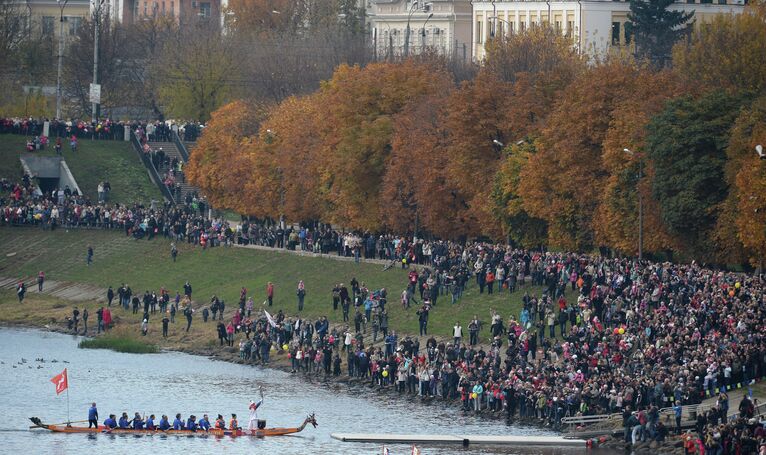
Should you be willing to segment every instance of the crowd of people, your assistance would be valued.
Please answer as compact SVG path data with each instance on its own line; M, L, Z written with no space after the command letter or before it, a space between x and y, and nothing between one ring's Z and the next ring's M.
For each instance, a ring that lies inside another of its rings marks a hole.
M757 403L745 398L735 412L729 411L727 390L752 384L766 374L766 332L764 325L764 281L759 277L707 269L696 264L682 265L572 254L518 250L498 245L433 242L436 250L449 252L447 256L432 256L429 267L411 268L401 302L404 311L415 311L422 322L420 336L400 336L388 326L389 301L386 289L374 290L352 278L350 289L339 282L327 295L328 308L344 315L313 320L300 314L301 281L296 287L297 316L268 312L267 300L262 311L254 308L254 297L242 288L238 305L224 317L225 302L215 297L201 311L205 323L212 312L221 346L238 346L241 360L267 364L273 351L287 352L293 372L352 377L398 393L457 400L464 411L505 412L509 419L532 419L557 428L564 416L623 413L626 441L663 440L671 432L681 433L681 407L718 395L716 405L699 411L696 432L686 438L714 453L748 453L746 448L763 444L763 423L757 419L762 412ZM428 312L439 311L438 296L471 287L477 292L523 293L520 313L504 315L494 310L485 317L474 316L464 329L458 320L450 334L427 334ZM662 420L663 415L680 417L672 424ZM264 295L273 297L273 285L267 285Z
M150 240L157 236L162 236L173 240L207 247L229 244L233 241L233 232L226 220L208 218L206 200L189 193L188 204L175 205L153 201L147 205L139 204L127 205L109 202L111 186L107 180L99 184L99 201L94 202L66 186L42 194L29 175L25 175L21 182L11 182L5 179L0 179L0 225L38 226L43 229L74 228L116 229L124 231L125 235L138 239L146 238Z
M346 374L401 393L456 399L464 410L506 412L509 418L534 419L557 428L564 416L623 413L627 441L663 440L669 432L681 432L681 426L662 423L661 416L681 415L681 406L700 403L705 398L719 396L717 405L700 411L695 440L715 453L735 453L753 442L763 444L763 423L757 419L762 410L747 398L734 414L728 410L727 390L750 385L766 374L766 341L764 283L762 277L707 269L696 264L682 265L566 253L534 252L487 244L458 245L448 242L425 242L414 248L401 239L407 251L431 251L425 267L411 269L401 303L406 308L413 303L422 323L420 336L399 336L380 321L390 305L384 289L374 291L354 282L350 290L339 284L328 297L335 311L343 311L343 322L330 325L326 316L316 320L286 317L282 312L252 320L245 293L225 333L218 333L222 343L241 331L240 356L246 360L267 362L270 349L287 350L293 370L314 374ZM468 322L465 330L458 320L450 334L427 334L428 312L438 311L437 296L462 292L466 286L475 286L477 292L523 293L520 313L505 315L496 310Z
M766 375L766 283L762 276L716 270L696 264L674 264L581 254L522 250L505 245L428 240L384 234L342 232L320 224L296 227L261 221L244 220L236 228L221 220L205 219L204 201L184 206L156 205L127 207L102 201L95 203L66 189L40 195L27 175L19 184L2 181L1 224L115 228L138 238L160 236L205 246L232 242L388 261L410 269L402 289L399 311L413 311L419 319L419 335L400 336L387 323L391 303L387 291L351 280L351 290L339 282L327 295L328 307L342 315L311 320L300 315L307 290L302 282L296 286L298 309L296 317L254 309L253 297L243 287L238 306L224 318L225 303L214 295L208 306L197 307L206 323L211 313L221 345L238 346L243 361L268 363L272 351L287 351L294 372L351 376L400 393L457 400L465 411L506 412L508 419L532 419L557 428L564 416L622 413L626 439L634 444L647 439L662 440L670 432L681 433L680 418L670 427L660 419L664 412L681 418L682 406L718 396L717 404L698 413L696 431L686 437L688 450L705 450L715 453L750 453L751 448L764 446L764 428L758 403L745 399L734 414L729 409L727 391L752 384ZM428 316L449 302L456 304L469 286L478 294L521 293L522 308L516 315L500 309L456 323L450 333L428 334ZM171 300L167 291L137 295L121 293L119 302L139 312L142 299L146 334L155 304L160 307L165 335L178 310L185 314L188 332L195 310L189 290ZM273 284L266 297L272 302Z
M148 133L149 141L172 141L172 131L176 130L183 141L190 142L196 141L204 128L203 124L194 122L158 121L116 121L106 118L96 122L76 119L66 120L39 118L0 118L0 134L18 134L40 139L45 138L46 143L49 138L71 138L124 141L126 129L134 131L140 128ZM44 135L44 122L49 122L48 136Z

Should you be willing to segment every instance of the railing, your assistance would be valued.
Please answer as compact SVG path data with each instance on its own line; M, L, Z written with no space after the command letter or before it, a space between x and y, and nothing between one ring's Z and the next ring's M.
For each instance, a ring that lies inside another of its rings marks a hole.
M151 179L160 189L164 197L173 204L177 203L169 188L165 185L151 159L144 153L140 142L133 131L131 134L131 141L134 150L144 164L148 171Z
M623 414L617 413L612 414L592 415L565 417L561 419L561 423L569 425L582 424L590 424L602 422L617 419L617 418L621 419Z
M189 154L183 141L181 140L177 130L171 130L172 134L171 136L174 144L175 144L185 163L188 163L189 159Z

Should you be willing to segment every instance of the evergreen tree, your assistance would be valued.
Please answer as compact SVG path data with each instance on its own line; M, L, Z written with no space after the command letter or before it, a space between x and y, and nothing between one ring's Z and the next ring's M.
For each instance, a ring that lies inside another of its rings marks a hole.
M634 37L637 55L640 58L646 58L656 66L664 66L670 61L672 48L678 39L686 34L694 12L685 13L681 11L668 10L670 6L674 4L674 0L631 0L626 28L631 31Z

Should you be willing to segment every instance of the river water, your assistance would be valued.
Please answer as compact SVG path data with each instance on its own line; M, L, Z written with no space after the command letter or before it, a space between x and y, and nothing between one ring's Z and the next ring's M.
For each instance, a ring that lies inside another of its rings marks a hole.
M504 422L461 415L459 411L441 404L421 405L411 400L367 393L363 386L352 390L342 384L315 384L281 371L227 363L179 353L166 353L146 355L125 354L104 350L77 349L78 337L32 330L0 328L3 348L0 352L0 443L3 453L54 454L83 453L140 454L201 453L265 453L278 450L283 454L381 454L382 445L340 442L329 437L333 432L386 433L525 435L549 435L554 433L542 429L519 426L506 426ZM72 421L87 419L87 410L92 400L97 402L101 422L110 412L119 416L122 412L174 416L178 411L185 417L208 413L212 420L219 413L228 419L233 411L239 415L241 425L246 425L248 400L257 398L257 388L262 385L266 395L260 418L267 418L267 426L298 426L309 412L316 412L319 427L315 429L310 426L297 435L259 439L248 437L234 438L66 434L55 434L38 430L27 430L30 416L38 416L47 424L67 421L67 392L57 396L50 378L68 368L70 412ZM586 453L578 450L493 447L465 449L453 446L420 447L423 454L533 454ZM391 454L410 454L408 445L390 445Z

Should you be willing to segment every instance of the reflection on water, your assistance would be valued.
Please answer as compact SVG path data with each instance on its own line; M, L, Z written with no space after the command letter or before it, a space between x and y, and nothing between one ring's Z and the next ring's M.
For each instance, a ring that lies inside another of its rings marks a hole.
M176 353L149 355L122 354L104 350L78 350L76 337L29 330L0 329L4 349L0 353L0 407L3 418L0 430L23 430L19 431L0 431L0 443L5 453L31 449L33 453L213 453L261 453L277 450L284 454L380 454L382 446L374 444L344 443L330 438L332 432L379 433L480 434L553 434L545 430L530 427L506 426L503 422L472 418L440 403L423 406L385 394L372 394L364 387L332 383L323 385L319 379L310 382L281 371L232 364ZM71 417L73 421L87 419L87 410L92 400L97 402L101 421L111 413L118 415L123 412L174 416L179 411L183 416L209 414L212 420L220 413L228 419L231 413L237 413L241 424L246 423L248 400L257 398L258 387L263 387L266 398L259 418L266 418L269 426L298 426L310 412L316 412L319 428L309 427L298 435L276 438L233 438L119 435L54 434L27 430L29 416L39 416L44 422L55 423L67 421L67 393L57 396L49 379L66 367L69 373ZM573 453L572 449L516 449L504 447L472 448L465 449L452 446L422 447L424 454L554 454ZM409 445L389 446L392 454L409 454ZM35 362L36 357L45 359L45 363Z

